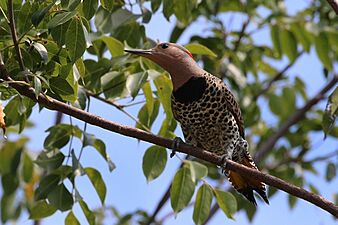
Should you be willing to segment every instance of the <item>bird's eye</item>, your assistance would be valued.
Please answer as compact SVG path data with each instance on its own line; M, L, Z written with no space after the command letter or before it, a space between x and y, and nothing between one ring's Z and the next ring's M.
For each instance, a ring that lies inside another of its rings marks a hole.
M161 43L161 48L164 49L168 48L169 46L169 44L167 43L163 43L162 45Z

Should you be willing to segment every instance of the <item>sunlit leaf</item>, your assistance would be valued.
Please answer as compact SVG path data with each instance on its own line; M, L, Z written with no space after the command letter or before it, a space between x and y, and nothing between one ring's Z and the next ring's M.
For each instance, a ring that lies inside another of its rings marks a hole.
M332 68L331 59L330 61L329 52L330 48L328 39L326 33L322 32L320 32L320 33L315 39L315 47L318 57L325 67L326 68L329 70L333 69Z
M64 12L60 13L55 16L49 21L47 25L49 29L51 29L55 27L65 23L70 20L75 16L77 12L75 11L71 11L73 12Z
M138 72L140 73L131 74L127 77L126 84L127 89L132 97L133 97L133 100L136 97L139 91L142 87L143 85L146 81L148 76L147 72Z
M166 165L167 159L167 153L165 148L155 145L148 148L143 157L143 162L142 166L143 172L148 182L149 182L157 178L163 171Z
M201 44L195 43L191 43L187 45L185 45L185 48L189 50L192 54L207 55L213 57L217 57L217 55L215 53L205 46Z
M81 201L79 202L82 210L87 220L90 225L95 225L95 215L88 207L87 203L83 201Z
M171 205L175 213L176 214L186 207L189 203L191 199L194 192L195 187L195 183L192 180L190 172L190 169L184 167L180 169L179 169L174 177L170 191Z
M35 203L31 210L30 209L30 214L29 219L34 220L38 220L43 218L48 217L54 214L57 210L57 208L50 204L48 204L46 200L42 200L35 202Z
M106 186L103 180L101 175L97 170L93 168L88 167L84 169L87 175L94 187L100 199L102 204L104 204L105 199L106 195Z
M290 62L294 62L297 57L298 53L297 48L297 41L293 33L290 31L286 29L281 29L279 30L280 34L279 35L281 47L282 52L285 53L288 58L289 58Z
M338 115L338 88L337 86L331 95L330 95L326 106L325 111L323 115L322 123L323 129L325 135L324 138L331 132L334 127L336 118Z
M65 225L80 225L80 223L71 210L66 217L65 220Z
M208 172L208 168L204 165L200 163L199 162L186 160L185 163L188 164L190 169L191 175L192 180L195 182L204 177L207 176Z
M212 190L208 184L203 184L199 189L196 196L196 200L194 206L193 219L196 225L200 225L204 223L208 217L210 212L211 203L212 203L213 194Z
M157 89L159 98L163 106L165 112L168 118L172 118L171 103L171 101L169 97L171 94L172 88L172 84L169 78L163 75L161 76L160 76L154 80L154 83Z
M24 153L23 156L23 160L22 173L23 179L27 184L30 181L33 175L33 162L29 155L26 153Z
M101 40L105 43L109 50L112 57L114 57L119 56L124 54L124 47L123 43L122 43L118 40L112 37L104 36L99 39Z
M235 198L231 193L222 191L217 189L215 189L213 190L216 197L217 202L219 206L228 218L233 219L234 219L234 215L237 211L237 202Z

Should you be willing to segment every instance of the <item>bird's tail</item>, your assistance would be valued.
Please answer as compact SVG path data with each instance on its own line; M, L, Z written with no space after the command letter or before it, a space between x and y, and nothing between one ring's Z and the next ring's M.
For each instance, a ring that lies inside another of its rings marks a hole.
M254 191L258 193L267 204L269 204L268 198L267 198L265 185L263 182L259 181L254 178L246 177L243 176L238 173L229 170L228 175L228 179L232 185L237 191L243 195L251 202L255 205L257 205L253 192ZM258 170L258 169L255 164L250 155L248 151L242 158L241 162L238 162L241 164L250 168Z

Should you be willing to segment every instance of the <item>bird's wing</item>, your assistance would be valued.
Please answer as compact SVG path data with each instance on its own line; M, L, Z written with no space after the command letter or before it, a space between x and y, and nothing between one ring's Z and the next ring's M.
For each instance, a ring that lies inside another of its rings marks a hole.
M244 121L241 112L240 107L234 96L228 88L224 83L225 82L221 81L221 84L224 85L225 89L222 90L225 90L226 101L228 103L226 104L229 110L235 119L239 129L239 132L242 138L245 139L244 125Z

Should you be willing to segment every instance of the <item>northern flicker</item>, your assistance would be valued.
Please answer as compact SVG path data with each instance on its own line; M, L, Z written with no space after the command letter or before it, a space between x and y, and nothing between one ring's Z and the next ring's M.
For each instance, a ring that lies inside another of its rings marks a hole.
M217 154L251 168L258 170L248 151L248 144L245 139L244 128L244 123L239 106L229 89L222 80L200 68L193 58L191 53L182 46L172 43L160 43L153 48L148 50L124 50L127 52L147 58L159 65L170 74L173 85L173 91L171 97L172 109L174 117L180 124L187 143ZM269 203L266 193L265 184L253 178L244 177L237 173L232 171L226 171L228 179L234 188L243 195L251 202L256 205L256 201L252 191L256 191L263 199L267 203Z

